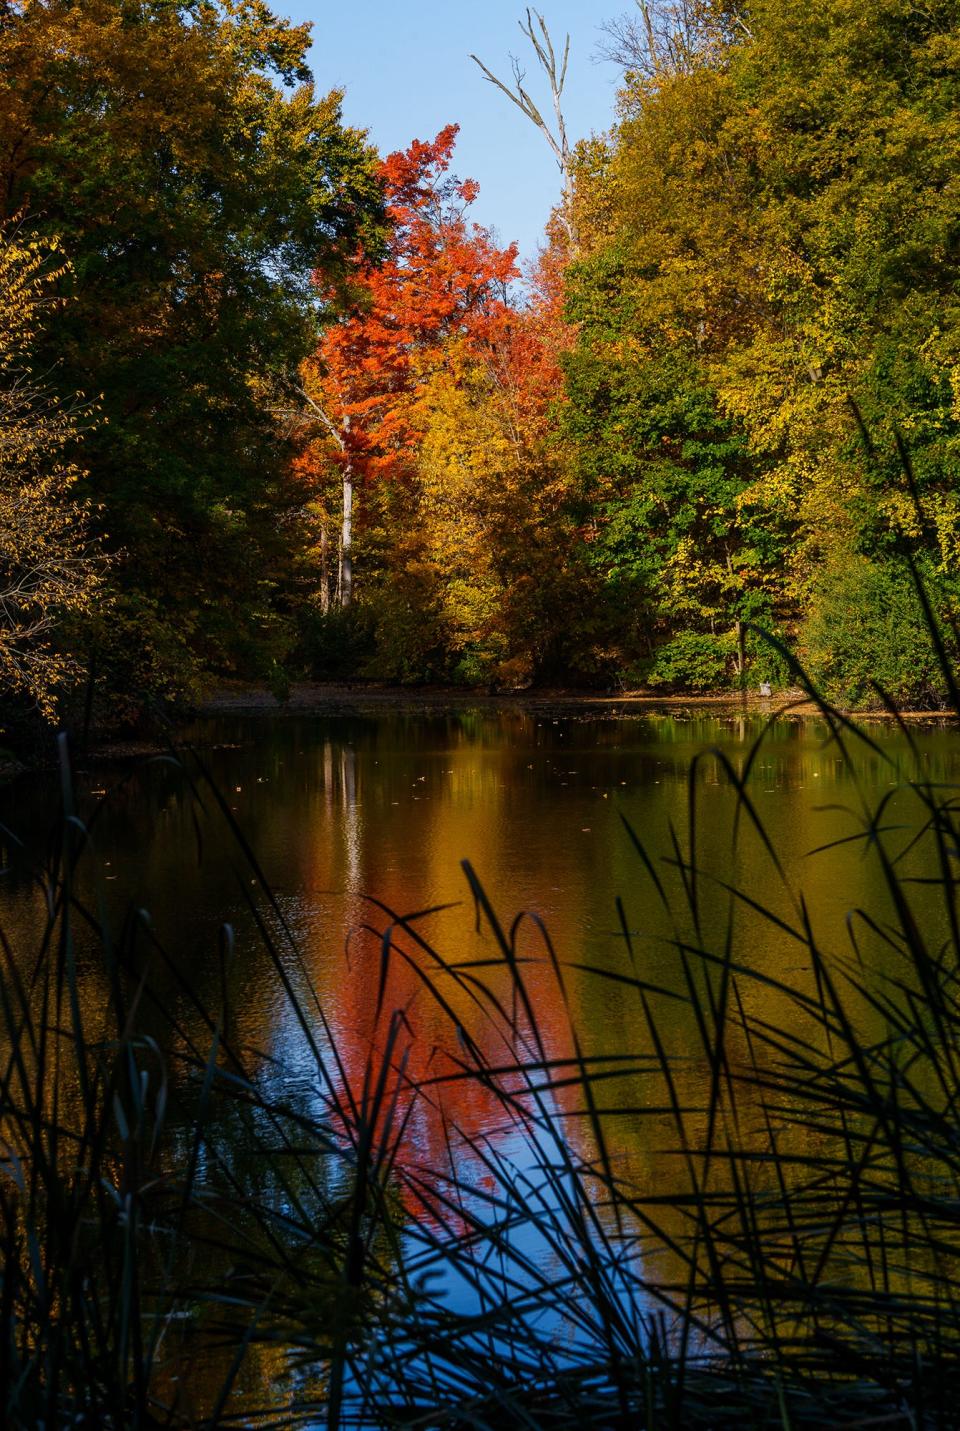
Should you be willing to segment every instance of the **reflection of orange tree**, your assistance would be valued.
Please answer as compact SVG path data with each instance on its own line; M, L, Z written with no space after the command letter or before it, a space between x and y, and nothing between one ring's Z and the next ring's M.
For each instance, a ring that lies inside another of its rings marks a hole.
M463 801L424 800L416 807L418 862L385 842L411 833L407 823L380 825L376 842L368 835L393 787L372 786L370 764L360 749L324 747L320 757L326 818L316 829L323 842L300 841L295 849L329 881L353 893L353 919L368 926L350 941L347 965L327 963L318 940L309 970L331 1015L345 1076L358 1101L379 1085L379 1062L390 1039L392 1068L377 1105L389 1130L395 1166L406 1179L411 1211L418 1199L410 1190L414 1173L450 1171L452 1158L482 1177L484 1148L514 1144L524 1110L537 1115L535 1087L585 1165L602 1156L592 1120L594 1113L603 1120L606 1158L639 1203L654 1193L681 1197L687 1175L676 1151L681 1133L664 1088L642 1004L634 987L616 983L617 973L631 974L622 939L613 939L613 958L599 971L585 968L582 954L565 947L563 976L549 958L543 933L530 917L516 928L516 968L536 1016L532 1027L508 960L488 928L484 942L472 940L465 956L451 939L467 919L426 919L394 920L386 956L382 938L392 916L360 898L359 889L376 888L395 911L416 908L435 890L450 891L449 850L482 841L494 871L511 863L502 804L506 778L503 747L477 754L482 729L466 733L458 725L445 731L444 771L452 785L468 784L483 812L465 827ZM655 1000L655 1015L671 1057L672 1075L682 1113L682 1138L694 1149L703 1142L709 1081L690 1002L683 992L679 961L663 929L645 916L647 926L658 929L657 952L642 949L647 982L668 986ZM728 821L711 822L700 857L721 869L729 850ZM610 855L618 862L620 888L634 885L638 861L625 836ZM777 996L771 987L756 1012L775 1019ZM579 1057L592 1074L593 1110L585 1100ZM670 810L682 814L687 790L678 780ZM760 1126L749 1110L750 1091L741 1093L740 1113ZM740 1046L736 1061L745 1067L748 1053ZM678 1236L684 1219L670 1212Z
M761 937L777 928L771 919L757 912L758 931L749 935L745 916L737 920L737 948L757 953L753 965L737 982L745 1017L730 1002L725 1021L716 1013L721 975L705 956L722 957L726 895L710 889L709 876L734 870L728 828L706 820L697 843L700 918L708 933L679 927L660 941L676 976L670 988L663 961L651 969L649 957L623 958L604 970L568 967L562 971L580 1034L581 1064L561 980L529 922L502 948L491 938L488 963L462 958L444 961L418 936L419 920L397 922L384 955L383 934L391 918L381 907L353 945L348 973L323 993L329 1008L336 999L338 1050L379 1170L395 1173L410 1224L430 1221L456 1237L470 1224L471 1212L456 1201L473 1186L489 1197L488 1207L522 1219L517 1193L503 1194L494 1184L511 1174L501 1154L516 1149L518 1126L535 1142L548 1120L564 1133L584 1186L596 1194L595 1215L608 1231L634 1223L660 1245L656 1260L644 1265L644 1293L682 1303L688 1285L713 1286L718 1275L708 1256L730 1268L731 1283L743 1277L742 1247L749 1247L753 1229L735 1226L730 1182L739 1176L750 1200L776 1198L774 1152L796 1175L826 1156L830 1140L782 1116L783 1106L768 1109L762 1085L750 1082L751 1044L775 1029L788 1046L811 1016L804 976L780 983L783 944ZM765 1254L778 1277L790 1274L795 1248L779 1235L768 1238ZM340 771L344 840L355 835L357 783ZM716 1083L710 1041L724 1021L724 1079ZM457 843L440 807L431 807L440 849ZM603 1000L591 991L622 977L621 994ZM630 1073L612 1057L613 1045L633 1054ZM646 1017L639 986L660 982L663 990L647 989L652 1021ZM400 882L395 906L410 908L411 889ZM675 868L675 906L683 905L681 872ZM685 986L684 951L699 994ZM661 1066L651 1022L655 1023L669 1073ZM830 880L830 867L816 866L809 879ZM518 983L520 978L536 1017L531 1021ZM710 1255L704 1234L705 1222L712 1221ZM749 1331L738 1321L735 1334L747 1341ZM718 771L704 764L703 774L711 783ZM390 873L368 883L383 890ZM759 836L745 827L739 842Z
M553 954L546 931L529 916L504 929L475 884L490 935L485 957L449 961L418 932L416 918L392 920L390 910L374 904L369 922L353 943L342 988L337 1052L349 1107L367 1139L378 1172L391 1177L419 1241L431 1247L431 1227L446 1250L440 1259L464 1257L485 1226L502 1218L513 1274L523 1279L524 1237L540 1241L542 1224L581 1218L587 1235L624 1246L624 1274L643 1297L682 1305L693 1262L704 1261L693 1239L699 1187L715 1199L729 1167L707 1181L700 1176L703 1150L719 1134L708 1130L712 1089L709 1061L691 1042L671 1058L668 1080L656 1045L664 1008L651 1009L647 1036L617 1053L596 1054L576 1029L571 972ZM739 1147L764 1148L763 1120L756 1104L755 1136L740 1136ZM749 1091L738 1099L737 1116L745 1126L751 1117ZM567 1206L562 1169L565 1164L578 1190ZM729 1106L721 1099L721 1129L729 1135ZM540 1255L551 1256L547 1237ZM589 1214L576 1208L589 1200Z
M680 929L672 945L679 982L673 989L644 980L627 954L600 969L558 960L538 919L528 916L503 929L476 885L489 932L484 956L449 960L421 934L417 917L394 919L384 906L371 903L371 917L353 942L339 997L339 1053L346 1082L364 1108L376 1107L379 1125L372 1133L398 1180L404 1204L411 1217L435 1216L450 1232L459 1226L454 1202L473 1186L496 1196L498 1179L516 1174L526 1155L551 1156L542 1139L562 1138L587 1186L595 1179L598 1217L612 1233L630 1223L634 1233L657 1241L659 1253L644 1275L668 1297L682 1298L690 1272L690 1239L701 1199L730 1193L728 1147L757 1162L751 1175L753 1194L769 1193L774 1174L762 1165L771 1148L770 1110L749 1075L755 1050L740 1018L727 1019L724 1038L725 1086L715 1082L707 1027L697 1027L697 1012L715 1005L720 975L684 945ZM761 980L744 982L751 1025L774 1027L782 1020L786 991L781 984ZM801 1160L815 1149L816 1135L789 1122L777 1132L777 1152ZM602 1021L611 1001L592 997L591 984L612 984L621 990L614 1038ZM685 976L696 982L696 995L683 986Z
M808 1406L811 1365L849 1389L851 1354L886 1395L891 1354L898 1356L897 1397L918 1345L949 1374L956 1263L956 961L940 959L942 917L956 918L952 874L937 912L927 882L901 879L901 925L875 931L898 958L898 982L814 939L801 900L787 913L752 911L803 950L817 977L780 980L744 961L735 919L707 899L717 831L696 840L692 827L665 862L635 850L672 921L665 945L680 979L659 985L625 918L619 959L606 966L557 962L531 919L504 931L470 870L490 957L445 961L419 934L420 922L369 904L368 930L354 945L335 1038L316 1050L316 1072L329 1095L321 1119L286 1085L278 1089L238 1056L226 1008L205 1004L185 979L199 1031L193 1036L170 1001L164 1047L190 1063L197 1095L173 1158L158 1157L164 1113L125 989L108 979L102 995L121 1037L88 1043L101 1009L71 997L67 945L36 968L54 1000L20 1044L26 1074L6 1072L16 1118L34 1129L35 1198L21 1181L19 1211L42 1241L44 1285L10 1215L9 1186L0 1183L0 1251L17 1270L18 1347L83 1358L61 1289L77 1289L84 1334L110 1326L94 1372L119 1406L176 1401L167 1424L196 1420L173 1379L188 1374L199 1404L212 1396L189 1334L132 1354L126 1330L161 1290L171 1318L203 1297L225 1339L240 1347L262 1327L269 1348L248 1357L244 1394L267 1402L282 1394L283 1348L295 1343L306 1369L294 1393L325 1401L330 1425L351 1393L347 1361L369 1406L384 1404L396 1385L418 1410L427 1394L447 1403L420 1424L453 1424L467 1383L488 1420L505 1383L518 1424L545 1424L543 1396L565 1395L570 1364L556 1327L577 1329L593 1385L613 1386L590 1425L635 1425L640 1413L616 1417L614 1394L638 1409L673 1395L677 1374L706 1376L707 1424L731 1424L715 1407L725 1387L760 1383L769 1422L769 1355L783 1356L794 1403ZM64 1096L54 1112L28 1059L32 1038L104 1075L81 1105L91 1134L63 1177L53 1153L74 1115ZM717 1359L706 1370L667 1350L658 1364L646 1309L660 1302L679 1314L682 1337L701 1335ZM484 1301L484 1335L418 1273L467 1269ZM316 1044L311 1005L297 1003L286 958L263 929L301 1039ZM604 981L640 1011L610 1031L589 988ZM881 860L886 843L870 813L863 842ZM177 1170L165 1228L157 1197L172 1166ZM637 1230L661 1248L654 1261L638 1255ZM613 1043L637 1052L629 1072L617 1064ZM348 812L357 787L345 762L342 784ZM927 783L903 794L929 812ZM183 1253L181 1268L155 1254L169 1246ZM201 1150L213 1169L205 1186L197 1172ZM876 1017L883 1010L895 1030L892 1041ZM95 1424L126 1424L114 1409ZM913 819L888 850L912 838ZM140 1304L124 1300L133 1275ZM506 1362L509 1382L490 1386ZM126 959L136 984L142 961ZM321 996L332 1028L330 989Z
M373 1217L368 1163L382 1188L395 1173L410 1225L434 1222L455 1268L482 1242L468 1193L476 1188L501 1220L485 1247L503 1253L502 1228L528 1230L538 1222L520 1198L530 1183L518 1178L503 1192L512 1131L519 1126L535 1141L547 1123L559 1134L538 1168L549 1195L563 1198L574 1166L578 1188L562 1230L585 1228L588 1235L557 1246L564 1273L593 1267L590 1235L609 1236L600 1256L603 1278L633 1274L615 1239L630 1239L633 1223L659 1244L659 1255L630 1284L631 1295L682 1308L688 1295L705 1334L750 1349L762 1318L770 1315L770 1337L794 1337L808 1311L802 1275L806 1243L820 1268L839 1271L858 1234L838 1224L840 1253L834 1260L819 1221L834 1167L844 1176L825 1110L824 1128L783 1117L787 1088L775 1058L792 1055L797 1069L827 1071L817 1038L837 1031L800 979L785 985L758 969L731 969L723 919L707 920L710 867L722 867L724 837L714 828L697 844L696 859L704 888L690 901L693 842L686 862L676 848L673 873L693 907L664 942L680 975L677 988L655 988L628 957L608 969L580 969L576 998L582 1043L574 1035L564 988L574 969L555 966L527 922L500 936L487 907L490 959L445 961L418 933L418 919L394 921L381 905L352 947L349 976L339 984L338 1050L348 1095L343 1100L366 1156L357 1158L356 1229ZM642 1013L624 1047L648 1051L628 1077L609 1052L610 1038L597 1013L604 1005L579 996L592 982L617 979ZM763 1253L762 1278L777 1280L798 1296L799 1311L771 1307L753 1291L751 1255ZM800 1229L783 1223L779 1175L807 1188L803 1215L814 1214ZM538 1284L538 1308L563 1303L574 1319L563 1275ZM886 1287L898 1295L928 1269L914 1262L908 1273L885 1267ZM868 1289L869 1269L863 1264L843 1272L855 1300ZM505 1292L530 1270L520 1249L501 1282ZM351 1233L357 1279L364 1265L361 1235ZM655 1099L631 1098L648 1071ZM575 1296L588 1305L595 1289L584 1281ZM752 1054L759 1053L763 1074L750 1081ZM776 912L756 916L773 930ZM821 1314L814 1285L813 1316ZM544 1174L553 1156L553 1182ZM342 785L349 806L351 781Z
M391 1156L411 1212L422 1213L426 1181L442 1182L446 1172L462 1180L470 1163L481 1185L493 1183L485 1152L523 1129L538 1100L549 1104L552 1114L562 1113L566 1087L564 1076L576 1068L575 1041L557 969L537 948L537 930L519 924L487 945L485 957L449 960L420 933L418 917L394 918L384 905L370 903L371 917L351 943L347 969L339 992L338 1053L345 1081L354 1095L369 1099L374 1083L381 1082L377 1106L393 1143Z

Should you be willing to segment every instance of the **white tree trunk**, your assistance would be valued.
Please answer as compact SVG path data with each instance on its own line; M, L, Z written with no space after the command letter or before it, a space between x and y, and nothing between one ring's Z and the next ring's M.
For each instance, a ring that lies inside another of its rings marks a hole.
M353 476L351 464L346 465L343 476L343 505L340 553L340 578L339 583L340 605L343 610L350 607L352 599L352 524L353 502Z
M327 521L325 517L321 525L320 538L320 575L321 579L320 594L320 607L323 615L327 615L330 607L329 540Z

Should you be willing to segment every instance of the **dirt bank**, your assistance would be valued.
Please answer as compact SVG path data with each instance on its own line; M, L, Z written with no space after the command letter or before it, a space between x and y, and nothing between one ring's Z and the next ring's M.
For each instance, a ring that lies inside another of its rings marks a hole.
M288 700L281 702L262 686L237 682L216 688L198 710L199 715L238 714L332 714L395 709L409 712L439 713L481 709L493 712L526 711L572 716L579 714L614 717L618 715L696 713L728 716L785 713L795 717L819 715L818 705L798 689L777 692L771 696L761 696L758 692L670 695L648 690L617 692L585 692L567 689L506 692L487 692L451 687L403 687L373 684L299 683L292 687ZM957 722L949 711L911 710L898 713L903 720L949 725ZM855 721L890 721L894 719L885 708L843 712Z
M459 688L303 683L293 686L288 700L281 703L268 691L255 685L227 684L211 694L198 711L202 715L233 714L335 713L372 709L392 709L440 713L466 710L559 712L570 716L578 713L599 715L675 713L679 711L732 714L769 714L784 708L813 715L817 708L798 691L764 698L753 692L671 696L645 690L616 693L579 692L564 689L490 693Z

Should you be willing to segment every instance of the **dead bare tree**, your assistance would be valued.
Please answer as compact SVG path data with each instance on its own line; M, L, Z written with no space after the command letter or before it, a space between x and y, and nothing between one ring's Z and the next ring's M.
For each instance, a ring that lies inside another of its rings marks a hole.
M470 57L478 66L487 80L501 91L535 126L543 135L556 161L562 177L563 198L560 217L572 247L577 246L573 211L573 152L569 142L562 104L570 50L570 37L567 33L559 61L543 14L527 7L526 22L518 21L519 28L534 50L538 64L549 85L555 120L553 127L545 117L525 86L526 74L518 58L511 56L513 87L504 82L474 53Z

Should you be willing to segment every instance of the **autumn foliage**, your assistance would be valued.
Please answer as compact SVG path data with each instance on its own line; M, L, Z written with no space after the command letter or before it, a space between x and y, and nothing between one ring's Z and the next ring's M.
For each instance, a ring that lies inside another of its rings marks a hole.
M67 265L55 283L56 297L67 298L37 333L31 361L56 400L69 405L79 393L99 407L101 421L86 428L82 452L65 447L64 459L83 461L92 524L111 554L108 594L73 644L77 663L96 673L97 710L112 720L119 708L132 719L166 701L197 697L208 673L271 676L292 649L301 530L287 482L291 451L278 418L285 380L310 350L316 334L316 302L309 274L321 270L333 288L362 237L372 242L383 219L373 153L362 134L342 124L340 93L316 94L306 62L310 28L281 19L260 0L5 0L0 5L0 217L21 214L24 234L41 243L58 242Z
M25 370L6 389L42 392L4 449L9 530L26 510L40 572L57 544L96 538L111 560L95 596L80 563L26 609L15 580L16 666L2 680L10 699L52 712L56 694L96 687L100 710L127 718L200 696L209 678L248 677L283 693L294 678L360 677L512 687L541 682L701 690L791 681L789 651L799 652L838 701L867 701L875 678L902 702L941 704L944 685L924 652L924 616L901 568L905 548L923 571L945 631L960 614L960 376L956 225L960 103L956 4L826 0L815 24L798 0L650 2L646 23L607 26L623 75L614 127L562 152L564 195L537 260L521 273L518 254L472 220L478 185L455 176L456 124L383 158L341 118L341 94L317 95L307 67L309 30L250 0L0 0L0 218L21 215L22 247L61 254ZM910 448L916 493L904 484L897 440ZM75 405L95 404L101 419L78 430ZM55 631L77 633L54 669ZM849 398L874 438L865 449Z
M89 617L101 595L102 558L90 537L89 505L82 495L81 471L70 456L93 417L77 402L62 401L33 375L33 350L53 314L52 295L64 271L62 257L53 246L28 239L15 223L0 228L0 686L28 700L46 717L53 713L58 692L76 675L76 662L60 635L63 620Z
M327 437L333 437L335 459L351 464L358 479L395 478L405 473L423 425L418 410L423 388L444 361L448 344L457 338L473 345L487 343L510 314L505 290L517 272L515 246L500 251L485 232L466 218L478 186L448 174L458 127L450 125L431 143L416 141L405 151L390 155L380 167L390 228L385 258L374 262L364 251L357 255L351 279L354 310L327 329L315 354L304 367L307 389L326 415Z
M336 482L357 483L362 599L377 628L368 670L397 680L426 675L459 680L529 680L542 663L552 619L542 608L556 592L550 566L564 548L560 465L548 448L550 408L562 391L560 358L572 332L563 320L563 261L557 249L548 250L527 292L519 296L516 248L502 249L468 217L478 186L450 173L457 128L449 125L430 143L418 141L383 162L382 177L391 232L382 262L359 254L353 276L354 310L328 329L303 372L308 424L298 469L333 522L341 504Z

